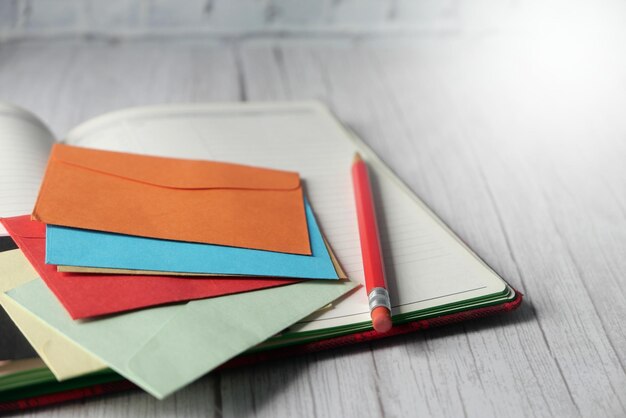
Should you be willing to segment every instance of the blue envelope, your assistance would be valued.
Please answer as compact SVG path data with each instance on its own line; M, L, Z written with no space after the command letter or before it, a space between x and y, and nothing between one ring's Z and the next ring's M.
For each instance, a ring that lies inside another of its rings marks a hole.
M56 265L182 273L204 273L253 276L287 277L309 279L339 279L309 203L305 201L307 219L312 255L308 256L232 247L156 239L50 225L46 228L46 263Z

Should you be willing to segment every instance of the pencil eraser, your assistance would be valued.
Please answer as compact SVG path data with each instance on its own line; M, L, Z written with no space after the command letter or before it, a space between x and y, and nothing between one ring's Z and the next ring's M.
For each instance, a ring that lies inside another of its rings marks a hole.
M385 333L389 331L392 327L391 315L389 311L386 307L382 306L378 306L372 310L371 315L373 326L376 331L381 333Z

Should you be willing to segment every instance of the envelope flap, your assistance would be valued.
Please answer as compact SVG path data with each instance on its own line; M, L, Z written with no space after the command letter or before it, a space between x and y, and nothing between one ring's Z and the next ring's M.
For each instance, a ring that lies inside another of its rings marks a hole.
M144 343L128 361L126 368L132 375L128 376L134 383L161 399L210 371L231 358L260 343L341 296L355 287L356 283L347 282L327 283L309 281L276 288L232 295L227 298L216 298L205 301L190 302L165 324L160 330Z
M11 236L25 238L45 238L45 224L41 222L32 221L30 215L23 215L19 216L6 218L0 218L0 221L5 227Z
M161 187L180 189L229 189L252 190L294 190L300 186L300 179L298 173L221 162L177 159L98 150L59 144L55 144L50 157L51 163L56 162L99 173Z

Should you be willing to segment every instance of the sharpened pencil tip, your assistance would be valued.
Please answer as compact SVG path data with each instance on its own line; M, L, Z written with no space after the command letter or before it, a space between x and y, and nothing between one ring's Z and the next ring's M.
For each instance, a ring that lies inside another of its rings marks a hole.
M353 164L354 163L361 161L362 161L362 159L359 153L357 153L359 152L355 153L353 160Z

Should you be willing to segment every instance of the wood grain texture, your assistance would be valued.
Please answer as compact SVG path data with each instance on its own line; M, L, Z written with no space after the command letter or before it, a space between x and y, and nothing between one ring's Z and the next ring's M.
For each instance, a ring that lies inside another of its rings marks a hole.
M97 40L12 43L0 45L0 91L3 98L35 111L60 136L82 120L119 107L170 102L319 99L331 106L339 118L371 145L399 176L485 260L528 298L516 313L375 343L212 374L160 403L139 392L36 411L25 416L213 416L235 417L341 416L352 417L405 416L489 417L494 416L624 416L626 412L626 335L624 331L626 267L626 177L624 173L626 121L621 114L626 105L626 58L622 47L626 31L611 24L577 39L530 28L481 36L431 36L391 39L253 39L234 42L193 40L107 42Z

